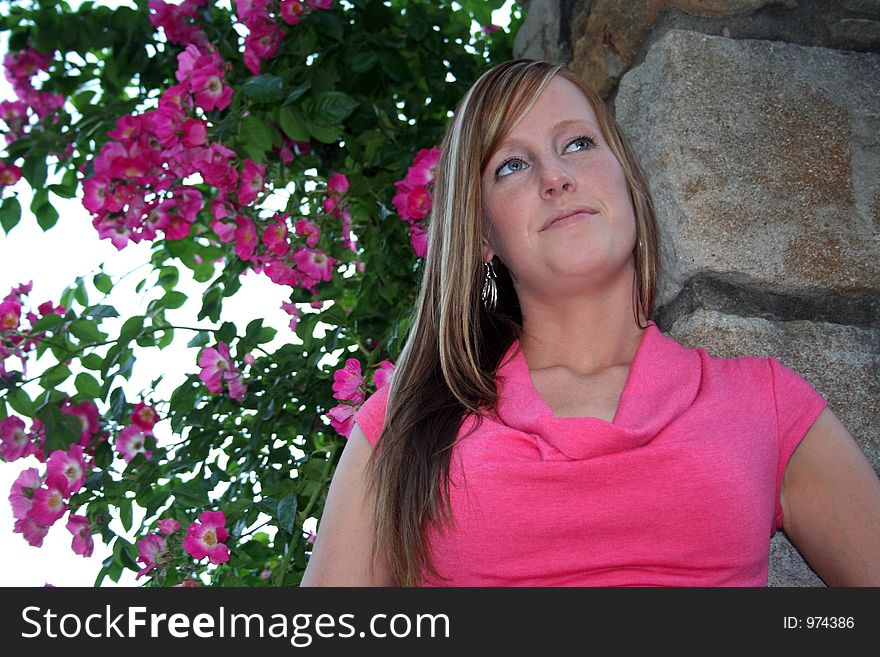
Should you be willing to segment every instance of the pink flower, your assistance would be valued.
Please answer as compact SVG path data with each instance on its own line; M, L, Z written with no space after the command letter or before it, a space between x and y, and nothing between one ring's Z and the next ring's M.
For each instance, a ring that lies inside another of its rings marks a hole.
M354 424L354 415L357 409L353 406L348 404L339 404L329 410L327 414L330 418L331 426L339 433L348 439Z
M417 256L423 258L427 257L428 239L427 241L428 236L424 227L418 224L414 224L409 226L409 230L411 244Z
M245 66L255 75L260 75L260 62L275 55L284 37L284 32L271 21L267 20L256 20L248 24L250 32L245 39L245 51L244 58Z
M144 564L144 568L141 569L136 577L138 579L147 574L155 568L161 556L165 553L166 547L166 540L162 537L156 534L151 534L137 542L139 552L137 560Z
M49 527L61 517L67 509L67 505L64 503L66 483L63 479L57 477L48 479L45 486L34 490L32 500L33 505L28 515L40 525Z
M198 360L198 365L202 368L200 373L199 378L206 386L211 393L217 394L222 392L222 377L234 370L231 359L228 347L225 342L219 342L216 348L204 348Z
M364 381L361 371L361 364L356 358L347 359L343 368L339 369L334 372L334 382L332 386L334 393L334 398L344 401L351 401L357 405L364 401L364 394L362 389Z
M318 242L320 238L320 230L317 225L305 219L298 219L295 225L295 233L300 236L306 236L306 244L310 247L314 247Z
M18 301L7 299L0 303L0 331L5 330L16 330L19 326L21 314L21 305Z
M49 527L41 525L30 515L16 520L13 531L16 533L21 533L27 542L32 546L37 547L41 547L44 538L48 532Z
M14 184L20 180L22 173L21 169L17 166L0 162L0 188Z
M152 435L151 431L136 424L132 424L124 428L117 437L116 442L116 448L119 453L124 459L128 463L132 460L139 454L143 454L147 460L152 459L152 452L146 450L145 447L147 436Z
M199 517L198 521L193 523L188 527L183 547L192 557L198 560L208 557L210 563L217 564L229 561L229 551L224 542L228 537L228 532L225 528L226 519L223 511L203 511Z
M339 194L345 193L349 188L349 182L346 176L340 173L332 173L327 181L328 189L336 192Z
M482 32L484 36L488 36L488 35L501 29L498 25L490 24L482 27Z
M238 401L242 400L247 390L246 386L243 382L241 375L232 364L231 358L228 347L224 342L219 342L217 348L204 348L198 360L198 364L202 369L199 376L210 392L217 394L221 393L223 381L226 381L229 396Z
M179 529L181 525L176 519L172 518L165 518L157 522L160 533L166 536L171 534L175 532Z
M17 519L25 518L28 514L32 507L32 499L34 491L42 485L42 479L36 468L28 468L20 473L20 474L13 484L10 492L9 499L12 509L13 517Z
M275 216L275 223L270 224L263 230L262 240L265 245L268 252L274 255L282 256L288 252L289 248L288 236L289 237L286 221L287 216L286 214L280 217Z
M72 549L74 553L87 557L92 555L94 546L89 522L86 516L75 515L71 513L68 518L66 528L73 534Z
M373 373L373 383L377 389L383 387L390 379L395 369L395 365L389 361L384 360L379 363L378 369Z
M263 190L265 174L265 166L257 164L248 158L245 161L240 178L240 184L238 188L237 194L239 202L244 205L250 205Z
M287 314L291 316L289 326L291 330L295 330L297 326L300 317L300 313L298 309L294 303L286 302L282 302L281 307Z
M236 223L237 227L234 232L235 242L235 252L237 256L243 260L253 260L257 244L257 233L254 224L249 218L239 215L236 219Z
M47 470L47 479L60 481L63 486L63 495L66 497L78 491L84 484L86 477L86 467L83 456L83 448L78 443L70 446L69 451L57 450L50 455Z
M230 104L233 92L232 88L224 84L223 61L217 56L200 56L194 63L190 82L195 104L206 111L225 109Z
M298 24L305 9L302 0L280 0L279 8L281 16L286 23L290 25L294 25Z
M182 128L183 134L181 141L186 148L192 148L203 145L206 141L207 127L205 121L200 119L187 119L183 124Z
M30 455L36 452L36 449L28 435L24 431L25 425L23 421L16 416L10 416L0 422L0 455L5 461L10 462Z
M334 259L319 249L299 248L294 254L294 260L299 270L308 277L312 279L328 281L332 278Z
M152 429L155 424L158 420L158 415L154 408L143 403L142 401L135 405L131 418L131 421L141 427L148 430Z
M72 415L79 420L82 428L79 443L83 447L88 447L92 437L99 430L99 413L96 405L91 401L87 400L77 405L72 405L68 400L61 408L61 412L65 414Z

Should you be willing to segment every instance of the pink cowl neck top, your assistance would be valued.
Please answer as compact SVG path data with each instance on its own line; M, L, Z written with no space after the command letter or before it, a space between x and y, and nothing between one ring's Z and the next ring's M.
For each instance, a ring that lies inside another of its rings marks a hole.
M500 397L497 417L486 416L477 430L474 418L463 421L453 450L450 485L454 526L429 530L429 543L439 577L424 575L423 586L766 586L768 574L769 539L783 521L778 495L785 466L796 447L827 403L808 382L774 358L716 358L701 349L687 349L665 335L650 321L636 353L612 423L592 417L557 418L535 389L519 342L513 342L496 374ZM354 418L374 448L381 432L388 393L387 384L365 402Z

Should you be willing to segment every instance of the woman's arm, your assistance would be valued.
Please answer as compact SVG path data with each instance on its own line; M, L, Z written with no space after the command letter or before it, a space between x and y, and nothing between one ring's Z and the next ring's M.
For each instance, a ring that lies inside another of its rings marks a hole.
M848 431L833 413L826 408L815 422L791 457L784 473L781 491L784 530L814 570L831 586L880 586L880 481Z
M392 582L382 561L372 553L374 496L367 491L367 465L372 453L372 448L362 430L355 424L336 469L330 488L310 559L300 586L390 586Z

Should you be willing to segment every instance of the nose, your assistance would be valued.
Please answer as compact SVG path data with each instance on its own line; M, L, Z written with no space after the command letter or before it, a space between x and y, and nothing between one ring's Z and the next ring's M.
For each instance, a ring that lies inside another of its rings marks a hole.
M541 181L542 196L549 198L563 192L574 191L576 187L576 184L573 176L563 161L554 161L543 164L543 175Z

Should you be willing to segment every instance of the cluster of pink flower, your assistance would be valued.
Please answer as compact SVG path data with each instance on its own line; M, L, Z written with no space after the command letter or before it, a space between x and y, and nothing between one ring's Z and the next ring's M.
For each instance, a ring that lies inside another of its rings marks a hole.
M83 486L95 448L108 437L101 431L98 409L91 400L73 404L68 398L61 406L61 413L77 417L81 426L80 439L65 450L56 450L49 456L45 473L41 474L36 468L29 468L21 473L14 484L9 498L16 521L14 531L22 534L31 545L39 547L49 529L67 510L67 500ZM24 420L14 415L0 421L0 455L7 462L33 455L44 463L45 430L39 420L33 420L30 432L26 434ZM70 513L66 527L74 536L72 547L75 553L90 556L92 552L91 528L87 518ZM158 418L154 408L139 402L131 415L132 426L149 433ZM132 459L127 453L131 448L123 437L132 427L126 427L117 439L117 448L127 461Z
M18 357L22 364L22 373L26 375L26 365L27 353L36 347L43 334L33 334L33 326L38 322L40 318L50 314L65 315L66 309L62 306L55 306L50 300L38 305L37 310L39 316L31 310L25 311L25 318L30 326L22 325L22 318L23 307L26 301L25 297L30 293L33 285L32 281L13 288L7 296L0 301L0 377L8 375L5 365L5 361L12 356Z
M122 429L116 438L115 447L120 456L128 463L139 454L143 453L146 459L152 459L152 452L146 450L146 442L148 437L153 435L152 429L159 418L153 407L140 402L135 407L130 419L130 424Z
M34 87L32 78L40 72L48 70L55 53L43 54L31 48L6 54L4 64L6 76L18 98L16 101L3 101L0 105L0 116L9 129L6 137L8 145L28 133L32 126L31 119L35 118L39 122L55 114L64 104L64 95L40 91Z
M188 553L197 560L207 557L211 564L220 564L229 561L229 550L225 542L230 534L225 527L226 517L222 511L203 511L197 520L188 526L182 547ZM137 560L143 564L143 568L138 572L137 579L149 573L155 568L164 566L174 562L173 546L169 544L170 537L180 529L181 525L179 521L173 518L164 518L157 523L159 533L149 534L137 543L139 554ZM187 578L180 586L191 586L196 585L195 579Z
M50 527L64 515L68 508L66 501L84 485L88 466L82 446L74 444L67 450L56 450L49 457L45 476L41 476L37 468L29 468L23 471L13 484L9 497L15 522L14 532L20 533L31 546L40 547ZM93 544L88 518L70 513L66 527L74 536L72 546L74 552L87 557L92 554Z
M93 224L102 238L109 238L117 249L123 249L128 243L154 239L158 230L163 230L167 239L182 239L189 234L191 225L203 206L203 196L196 188L182 184L182 179L196 173L226 194L234 191L239 175L228 159L236 154L219 143L207 143L207 122L195 110L222 110L231 103L232 88L224 83L226 64L215 51L190 45L178 57L177 84L162 93L157 108L138 115L128 115L121 118L94 162L94 174L84 182L84 205L93 215ZM243 182L241 192L250 193L248 185Z
M327 412L332 427L339 433L347 438L350 434L354 424L354 416L365 399L365 380L362 374L360 361L350 358L345 361L344 367L334 372L333 397L345 403L337 404ZM384 360L379 363L378 369L373 373L373 382L376 389L380 388L387 383L394 371L393 363Z
M431 210L432 200L430 191L434 180L434 171L441 153L439 146L429 149L422 149L416 155L404 179L395 183L397 193L393 199L393 203L400 217L409 224L409 232L412 246L418 256L424 258L427 253L427 236L425 221Z
M243 381L243 376L235 367L231 358L228 345L221 341L216 348L210 347L203 349L198 359L198 364L201 368L199 378L212 394L219 394L223 392L223 382L225 381L228 395L239 402L244 398L247 388Z
M211 225L221 241L227 243L235 240L235 251L239 258L250 262L254 271L263 273L276 284L302 287L313 294L317 293L316 286L319 281L330 281L337 260L324 251L317 247L322 232L318 225L304 218L298 219L294 225L294 235L305 240L305 245L292 243L288 226L289 214L275 215L263 228L260 234L252 219L240 215L235 218L235 224L223 222L233 213L216 199L211 204L211 210L215 218ZM342 239L345 247L356 250L351 234L351 217L343 201L350 182L343 174L333 172L328 179L327 191L323 201L324 212L342 221ZM262 175L262 169L254 172L255 177ZM289 308L285 307L289 314L296 316Z
M155 27L162 27L169 42L185 46L191 44L195 44L200 47L207 46L207 41L205 35L195 22L198 10L208 4L208 0L185 0L178 5L169 4L161 0L150 0L148 5L151 12L150 17L150 23Z
M329 9L332 5L333 0L278 0L277 7L275 0L234 0L239 21L247 28L248 34L245 39L244 63L254 75L259 75L262 61L272 58L277 52L284 38L284 32L277 23L276 12L289 26L297 25L306 13L321 9Z

